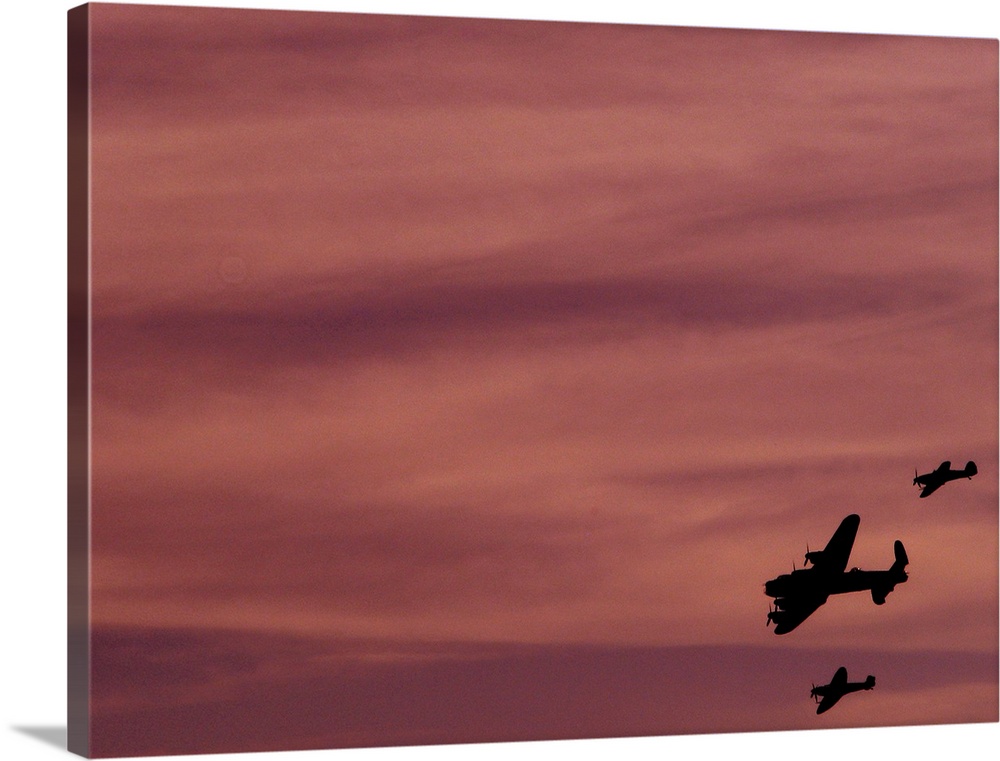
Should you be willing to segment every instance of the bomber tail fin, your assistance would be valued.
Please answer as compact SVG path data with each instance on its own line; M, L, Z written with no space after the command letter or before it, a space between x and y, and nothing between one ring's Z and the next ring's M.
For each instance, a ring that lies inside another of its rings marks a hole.
M890 570L895 571L900 571L904 570L909 561L903 545L899 539L894 542L894 562Z
M871 592L873 602L878 605L884 604L887 596L894 588L898 584L906 581L908 577L905 568L909 561L901 541L895 540L894 548L895 561L886 573L886 581L872 585Z

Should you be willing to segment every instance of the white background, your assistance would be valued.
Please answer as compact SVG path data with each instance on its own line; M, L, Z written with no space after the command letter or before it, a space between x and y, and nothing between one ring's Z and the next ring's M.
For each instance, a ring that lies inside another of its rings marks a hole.
M74 3L51 0L16 0L3 6L2 128L4 139L0 209L6 241L0 263L0 327L3 350L0 478L4 479L2 567L3 606L0 651L0 758L24 760L65 757L66 693L65 495L66 491L65 174L65 17ZM931 4L882 0L821 2L697 0L680 3L628 0L599 3L592 0L356 0L209 2L189 1L177 4L263 8L596 21L774 29L869 32L997 38L999 13L994 0L947 0ZM219 759L382 761L547 759L556 753L587 759L619 755L633 760L733 756L743 759L901 759L994 758L1000 747L1000 724L977 725L562 742L289 753L215 755Z

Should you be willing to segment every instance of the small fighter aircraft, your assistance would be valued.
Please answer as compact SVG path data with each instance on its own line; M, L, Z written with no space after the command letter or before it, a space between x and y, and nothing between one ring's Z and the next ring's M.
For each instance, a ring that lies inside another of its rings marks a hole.
M864 571L856 568L845 572L861 519L853 513L844 519L824 549L805 553L805 564L812 564L812 568L795 569L789 574L784 574L765 583L765 595L775 598L774 607L767 615L767 624L776 623L775 634L784 634L793 630L828 600L829 595L870 590L874 604L882 605L895 586L906 581L908 577L905 571L908 560L903 544L897 539L894 544L894 564L886 571Z
M949 481L965 478L970 479L978 473L978 469L974 461L969 461L963 470L951 470L951 461L944 461L938 468L931 472L923 475L917 475L916 469L913 484L917 486L923 487L919 497L923 498L928 496Z
M847 682L847 667L840 667L829 684L818 686L812 685L811 695L818 704L817 714L822 714L834 706L844 695L862 690L871 690L875 685L875 677L870 674L864 682Z

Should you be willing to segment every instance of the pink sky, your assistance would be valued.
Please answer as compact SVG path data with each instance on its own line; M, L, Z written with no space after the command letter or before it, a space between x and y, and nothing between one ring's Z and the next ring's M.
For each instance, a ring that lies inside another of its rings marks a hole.
M93 494L94 752L107 755L997 720L997 41L756 32L100 5L93 6ZM878 609L866 594L834 598L789 636L766 630L763 583L826 542L845 514L862 517L851 565L887 569L897 537L907 546L910 578ZM818 723L806 691L845 664L853 679L876 673L877 690L848 698ZM919 501L910 480L945 459L978 462L980 475ZM750 682L755 697L736 700L732 685Z

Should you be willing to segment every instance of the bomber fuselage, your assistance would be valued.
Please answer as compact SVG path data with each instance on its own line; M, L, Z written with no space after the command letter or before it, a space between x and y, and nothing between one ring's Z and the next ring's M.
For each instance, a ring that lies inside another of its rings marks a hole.
M855 568L847 572L835 574L826 574L814 569L800 569L765 582L765 592L767 596L778 598L793 597L813 594L828 595L864 591L884 586L888 583L894 584L905 582L907 578L905 572L897 573L890 571L866 571Z

